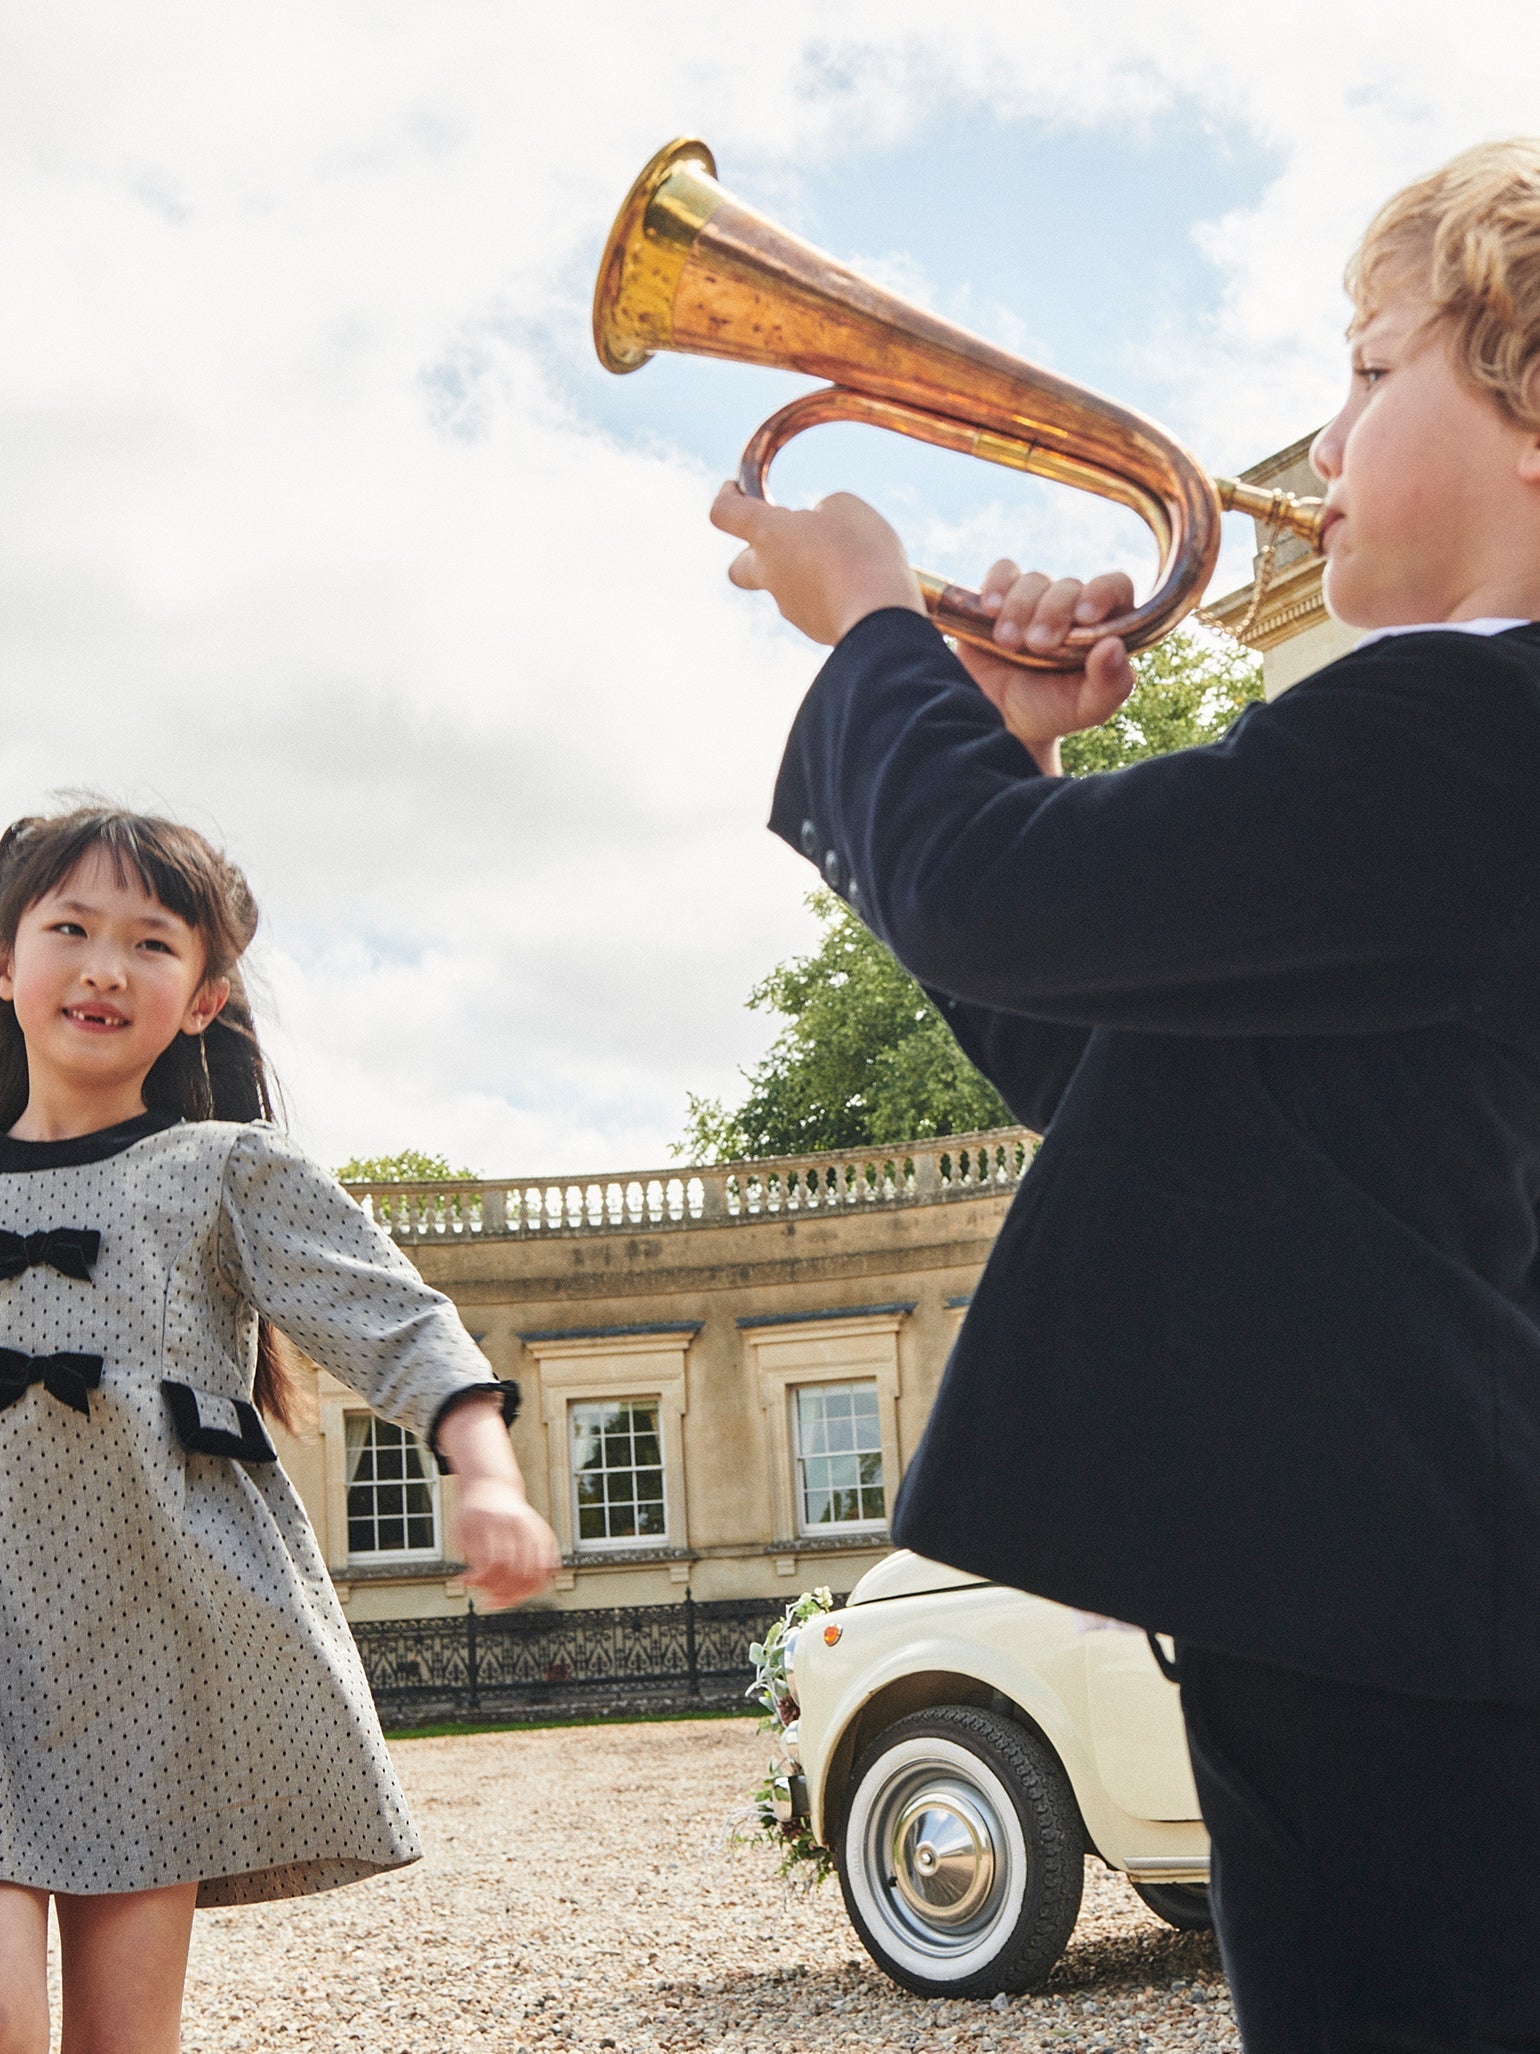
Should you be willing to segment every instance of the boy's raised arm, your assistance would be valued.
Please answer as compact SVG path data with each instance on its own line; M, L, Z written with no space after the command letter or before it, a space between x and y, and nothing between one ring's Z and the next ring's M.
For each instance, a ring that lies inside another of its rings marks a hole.
M812 859L923 984L968 1004L1048 1021L1215 1035L1374 1031L1461 1018L1479 1002L1470 965L1510 908L1480 896L1476 878L1518 874L1515 859L1492 864L1492 850L1522 850L1529 800L1505 774L1532 716L1516 665L1510 680L1500 650L1458 636L1403 637L1343 660L1273 705L1251 708L1224 742L1078 781L1044 777L925 619L891 608L860 620L826 663L795 721L777 787L770 826ZM1469 665L1486 664L1485 690L1473 691ZM1463 804L1449 805L1451 786L1464 782Z

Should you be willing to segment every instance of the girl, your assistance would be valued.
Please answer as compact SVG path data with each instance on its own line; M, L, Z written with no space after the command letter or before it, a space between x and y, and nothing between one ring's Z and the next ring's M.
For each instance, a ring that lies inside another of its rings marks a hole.
M542 1587L559 1561L554 1537L527 1504L505 1430L518 1394L495 1381L455 1314L337 1186L270 1124L270 1087L237 967L258 918L244 877L197 833L168 821L102 808L16 822L0 840L0 1621L6 1673L0 1704L0 2054L47 2054L46 1907L55 1898L62 1945L67 2054L174 2054L193 1907L253 1902L325 1889L415 1861L421 1852L315 1538L262 1420L292 1421L296 1396L278 1329L430 1446L459 1479L458 1546L486 1602L506 1606Z

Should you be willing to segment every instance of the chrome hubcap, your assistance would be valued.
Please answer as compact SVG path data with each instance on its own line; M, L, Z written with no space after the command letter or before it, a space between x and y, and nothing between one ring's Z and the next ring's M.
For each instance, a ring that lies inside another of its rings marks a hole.
M893 1827L892 1856L894 1886L911 1910L929 1923L952 1929L970 1923L991 1898L996 1874L996 1851L989 1816L968 1791L951 1783L931 1786L912 1795L898 1813Z

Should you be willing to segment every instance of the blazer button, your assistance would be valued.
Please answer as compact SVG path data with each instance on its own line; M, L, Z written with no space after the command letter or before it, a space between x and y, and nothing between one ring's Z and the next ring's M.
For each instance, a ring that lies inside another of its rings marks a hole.
M815 825L811 820L804 820L800 833L800 840L803 853L811 860L816 857L818 837Z
M857 879L853 875L848 881L847 895L848 901L853 910L860 912L862 904L861 893Z
M837 851L830 850L825 853L823 864L823 874L826 881L833 890L839 892L841 881L841 866Z

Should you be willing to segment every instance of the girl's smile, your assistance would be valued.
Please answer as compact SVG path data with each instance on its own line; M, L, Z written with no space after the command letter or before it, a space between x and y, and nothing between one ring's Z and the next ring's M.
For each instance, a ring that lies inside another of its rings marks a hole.
M14 1132L18 1138L47 1139L98 1129L135 1116L144 1109L142 1087L149 1070L178 1034L200 1034L218 1013L229 991L227 979L205 979L206 948L198 932L154 898L131 870L121 874L109 854L98 847L21 916L9 960L0 964L0 998L11 1000L27 1044L29 1104Z

